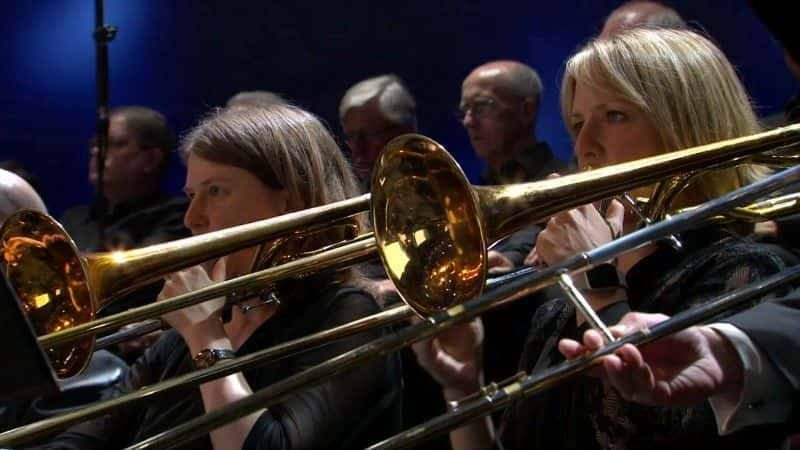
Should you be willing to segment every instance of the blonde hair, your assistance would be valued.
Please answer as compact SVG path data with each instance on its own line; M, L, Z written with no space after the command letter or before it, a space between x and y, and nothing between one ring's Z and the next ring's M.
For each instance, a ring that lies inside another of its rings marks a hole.
M270 189L284 189L288 196L288 212L296 211L326 204L357 196L359 192L355 176L343 154L327 129L314 115L299 108L288 104L273 104L259 108L230 108L218 110L205 119L185 137L181 148L185 159L190 153L212 162L241 168L255 175ZM349 234L346 230L335 228L314 235L302 242L302 247L292 250L301 251L340 241ZM359 215L346 220L360 231L367 225ZM355 272L345 272L352 276Z
M610 37L593 40L568 60L562 84L561 108L566 124L571 111L577 82L612 93L638 106L648 117L658 131L665 151L673 151L755 133L761 129L745 89L731 64L719 49L705 37L688 30L660 29L632 29ZM766 174L763 168L746 165L711 172L695 179L675 206L700 203L752 182Z

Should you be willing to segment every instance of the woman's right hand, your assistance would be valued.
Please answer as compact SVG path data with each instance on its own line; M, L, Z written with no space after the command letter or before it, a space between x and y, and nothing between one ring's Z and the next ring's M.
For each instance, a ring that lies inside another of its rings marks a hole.
M216 339L226 336L220 316L226 302L225 297L219 297L207 301L163 314L162 318L181 335L193 353L204 348L211 348L209 344ZM225 280L226 268L225 257L218 260L213 267L210 276L202 266L194 266L165 276L165 283L158 297L158 302L184 294L196 291Z
M618 236L623 228L625 213L625 208L618 200L612 200L609 205L604 217L593 204L582 206L556 214L549 219L546 226L539 234L534 248L525 260L525 265L535 265L540 262L549 266L553 266L566 259L580 253L592 250L613 240Z
M457 400L476 391L481 387L482 379L482 366L484 330L481 320L478 318L467 323L458 325L443 331L429 340L418 342L412 346L419 363L443 388L447 400Z

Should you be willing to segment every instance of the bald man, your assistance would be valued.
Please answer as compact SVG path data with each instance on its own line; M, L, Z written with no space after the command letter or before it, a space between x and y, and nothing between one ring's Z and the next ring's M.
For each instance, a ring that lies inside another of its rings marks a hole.
M537 139L535 131L542 90L542 84L536 71L527 65L514 61L493 61L475 68L463 81L460 105L461 117L476 155L486 163L487 169L481 176L481 183L487 185L508 184L539 180L552 173L564 173L565 167L553 154L548 144ZM520 355L537 301L523 300L484 315L485 337L485 366L487 379L498 380L512 375L517 369L517 360L510 355ZM503 240L488 253L490 273L505 272L521 266L525 257L533 247L541 227L534 225Z
M555 159L548 145L536 139L535 128L542 90L542 84L538 75L531 67L516 61L493 61L475 68L463 81L460 107L462 121L477 156L487 164L487 170L481 177L482 184L506 184L541 179L551 173L563 170L562 164Z
M34 189L21 177L11 172L0 169L0 226L11 215L17 211L25 209L30 209L45 213L47 212L44 203Z
M514 61L492 61L476 68L463 80L461 100L459 106L463 124L467 132L476 155L486 163L487 168L480 178L482 185L498 185L540 180L552 173L562 173L566 170L562 162L556 159L547 143L537 139L535 130L542 89L542 84L536 71L527 65ZM535 233L511 237L490 254L490 265L497 270L509 270L521 264L535 241Z
M687 26L685 22L679 14L673 9L668 7L661 3L653 1L628 1L617 8L607 17L600 35L601 38L608 37L627 29L638 27L673 28L686 28Z

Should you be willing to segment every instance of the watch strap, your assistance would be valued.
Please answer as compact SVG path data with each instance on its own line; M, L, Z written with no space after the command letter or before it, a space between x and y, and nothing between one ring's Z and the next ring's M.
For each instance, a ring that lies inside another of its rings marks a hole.
M623 287L624 285L622 278L614 265L608 263L604 263L596 266L586 272L586 284L589 289L606 289Z
M196 368L200 369L210 367L217 363L219 361L225 359L233 359L235 356L235 351L228 349L203 349L196 354L192 359Z

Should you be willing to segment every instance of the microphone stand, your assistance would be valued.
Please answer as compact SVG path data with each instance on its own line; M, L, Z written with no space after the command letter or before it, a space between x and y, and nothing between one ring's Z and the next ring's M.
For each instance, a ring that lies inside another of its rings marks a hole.
M96 193L99 220L98 224L99 242L105 247L106 200L104 196L104 165L107 154L108 144L109 116L109 80L108 43L114 39L118 28L114 26L104 24L104 0L95 0L95 28L93 34L96 52L96 83L97 127L96 131L97 137L97 157L96 168L97 172Z

